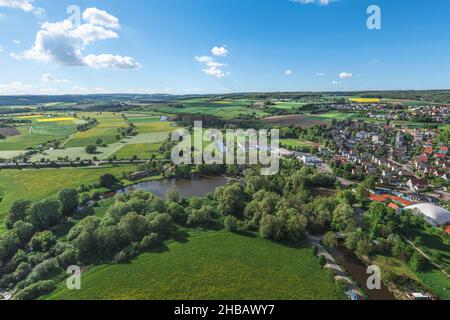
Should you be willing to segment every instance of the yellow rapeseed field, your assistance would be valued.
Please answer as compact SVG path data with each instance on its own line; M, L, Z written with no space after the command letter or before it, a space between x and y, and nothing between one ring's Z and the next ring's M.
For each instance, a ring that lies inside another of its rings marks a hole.
M51 118L39 119L36 121L41 122L54 122L71 121L76 120L76 118L70 117L61 117L57 118Z
M351 102L364 103L378 103L382 100L378 98L353 98L349 100L353 101Z

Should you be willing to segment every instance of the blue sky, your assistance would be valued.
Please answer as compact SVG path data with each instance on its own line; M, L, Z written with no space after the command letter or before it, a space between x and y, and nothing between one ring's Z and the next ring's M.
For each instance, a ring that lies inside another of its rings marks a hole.
M338 0L334 1L318 0L117 0L34 0L0 0L0 94L47 94L113 92L130 93L176 93L180 94L261 91L325 91L399 89L437 89L450 87L450 18L450 0L421 1L415 0ZM367 9L373 3L381 8L382 30L369 30L366 25ZM81 25L70 19L66 11L69 5L79 6L81 14Z

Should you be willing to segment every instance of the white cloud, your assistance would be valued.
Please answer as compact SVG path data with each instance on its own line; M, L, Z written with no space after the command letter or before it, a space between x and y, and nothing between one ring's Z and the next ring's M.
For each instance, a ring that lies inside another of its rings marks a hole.
M217 62L213 57L207 56L196 56L195 59L199 62L205 64L207 68L201 70L207 75L212 76L214 76L220 78L222 78L230 74L228 72L224 72L219 68L226 65L225 64Z
M326 74L322 72L317 72L316 75L319 76L325 76Z
M1 54L4 50L2 46L0 46L0 52Z
M90 67L98 69L99 68L125 69L132 69L139 68L140 64L135 61L132 57L108 54L102 54L100 55L90 55L86 56L83 60L84 64Z
M18 40L13 40L13 43L17 45L20 45L22 43Z
M353 77L353 74L351 73L343 72L339 74L339 78L344 79L349 79Z
M289 76L293 74L293 71L288 69L288 70L285 71L285 73L288 77Z
M93 25L96 25L114 29L119 28L119 19L107 13L106 11L100 10L96 8L89 8L84 11L82 16L84 20Z
M334 85L338 85L342 83L341 81L332 81L333 86Z
M31 85L24 85L24 84L20 82L15 81L8 84L0 84L0 91L1 95L25 94L36 88L35 86Z
M66 79L63 78L59 79L55 78L50 74L43 74L41 78L41 81L45 83L70 83L70 81Z
M33 10L34 8L35 7L31 4L32 0L0 0L0 8L3 7L18 9L20 9L26 12L29 12Z
M327 5L337 0L290 0L290 1L303 4L314 4Z
M229 52L225 45L224 45L220 47L216 46L213 49L212 47L211 53L216 56L227 56Z
M1 20L6 18L6 15L0 12L0 22Z
M112 68L119 69L123 68L127 69L139 67L139 64L133 58L110 54L101 54L97 55L91 54L84 57L83 53L87 45L97 41L109 39L116 39L120 36L114 31L95 24L85 23L75 27L68 19L63 21L54 23L46 22L41 25L41 29L37 32L35 42L33 47L19 55L13 53L10 56L16 59L23 59L34 60L48 63L52 62L60 65L69 66L86 66L96 68ZM99 20L98 16L92 13L87 15L91 20ZM99 10L97 11L104 13L109 16L106 12Z

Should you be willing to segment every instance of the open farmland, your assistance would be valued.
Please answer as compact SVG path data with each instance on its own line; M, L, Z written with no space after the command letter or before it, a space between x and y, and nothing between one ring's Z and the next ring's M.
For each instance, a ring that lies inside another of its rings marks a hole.
M118 141L115 137L118 133L118 129L122 128L126 128L128 125L127 121L119 114L115 114L108 112L104 113L79 113L78 116L87 118L88 117L97 119L99 123L98 125L86 131L82 132L78 132L73 135L70 140L66 142L65 147L84 147L90 144L95 145L97 140L100 139L106 144L111 144Z
M141 152L139 154L141 159L150 159L153 152L147 154L147 150L142 148L142 145L146 145L159 144L165 141L169 136L169 132L149 132L147 133L143 133L128 137L123 138L119 141L105 146L98 146L96 154L88 154L85 149L85 147L67 147L68 143L63 147L58 149L49 150L32 156L30 161L39 161L43 159L55 160L68 158L70 160L76 160L78 157L81 160L93 160L95 158L102 160L107 160L124 148L126 149L119 154L126 159L131 159L135 155L131 150L135 151L140 148ZM138 145L141 147L134 147L134 145ZM170 127L172 130L176 128ZM129 157L125 157L125 155L129 155Z
M159 151L161 144L159 143L147 144L149 143L143 143L141 144L127 144L118 150L114 155L120 160L127 159L131 159L136 156L139 159L151 159L153 155L158 159L165 157Z
M41 144L52 140L65 138L77 130L74 121L54 122L38 122L39 119L33 117L31 125L22 125L15 128L19 134L9 136L5 139L0 141L0 151L15 150L23 150L36 147Z
M263 121L268 123L281 125L286 126L294 125L299 126L303 128L307 128L316 125L321 125L328 124L329 120L325 118L312 117L307 115L302 115L296 114L298 115L292 115L272 116L264 118Z
M95 299L136 300L183 299L298 299L314 300L337 299L343 298L327 274L320 266L317 258L313 256L309 247L287 246L256 237L247 237L225 232L197 233L185 243L171 242L162 252L146 253L128 263L113 265L103 265L93 268L82 276L83 290L67 290L62 284L59 290L47 297L49 299L61 299L78 300Z

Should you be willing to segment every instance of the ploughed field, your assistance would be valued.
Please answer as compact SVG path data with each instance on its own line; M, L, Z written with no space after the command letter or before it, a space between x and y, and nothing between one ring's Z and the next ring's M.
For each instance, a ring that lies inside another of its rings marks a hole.
M81 290L67 290L64 284L46 299L73 299L77 300L92 299L115 299L119 300L138 299L272 299L300 299L315 300L344 298L326 272L320 267L318 259L308 246L300 247L278 244L258 237L244 236L226 232L204 232L194 234L185 242L170 242L165 249L158 252L146 253L127 263L94 267L81 276Z

